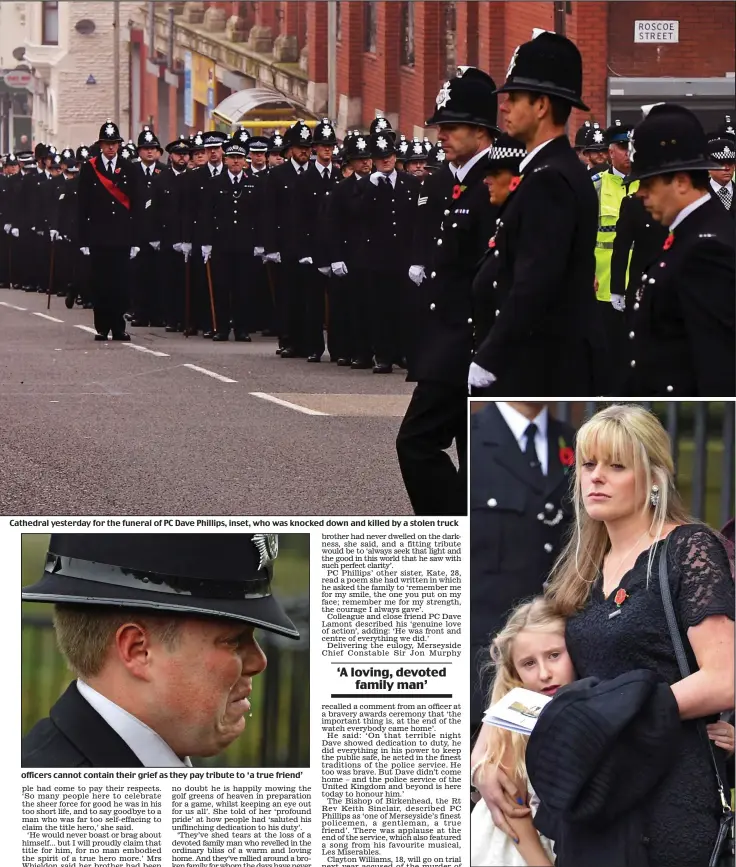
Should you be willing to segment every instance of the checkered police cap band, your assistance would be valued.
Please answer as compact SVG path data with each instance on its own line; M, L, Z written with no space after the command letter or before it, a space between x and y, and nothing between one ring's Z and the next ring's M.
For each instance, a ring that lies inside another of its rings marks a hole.
M503 147L493 147L489 154L489 160L516 159L522 159L527 155L527 151L523 148Z
M713 159L727 161L736 161L736 148L726 143L720 151L711 151L711 156Z

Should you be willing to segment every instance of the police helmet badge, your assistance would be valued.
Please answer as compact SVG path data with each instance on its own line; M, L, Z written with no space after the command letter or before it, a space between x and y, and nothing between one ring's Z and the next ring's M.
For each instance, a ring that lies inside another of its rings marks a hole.
M381 131L387 129L388 125L387 119L383 117L379 117L376 124L376 130Z
M358 137L356 144L356 148L360 151L362 151L366 149L366 143L364 139L365 138L360 137L359 139Z
M436 98L436 107L439 109L446 107L451 98L450 81L445 81Z
M603 143L604 139L604 134L600 129L596 129L593 135L593 140L598 144Z
M252 542L255 546L259 555L259 563L258 568L259 572L263 568L273 563L278 554L278 534L255 534L252 538Z
M515 67L518 56L520 45L517 45L514 51L509 64L506 75L507 80L510 77L512 72Z
M630 130L628 134L629 142L628 149L628 153L629 159L633 162L635 156L635 152L634 135L633 130Z
M381 150L386 150L388 147L388 143L386 139L381 135L376 141L377 147Z
M305 140L309 138L309 130L307 126L303 126L300 131L300 137Z
M106 135L111 136L115 134L116 130L113 124L109 122L105 128L105 131Z

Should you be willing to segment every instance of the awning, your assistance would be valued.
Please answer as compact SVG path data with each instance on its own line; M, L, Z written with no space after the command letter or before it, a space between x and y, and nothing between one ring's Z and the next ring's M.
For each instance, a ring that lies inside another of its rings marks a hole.
M306 110L301 104L287 96L270 88L259 87L247 89L234 93L224 99L212 112L214 116L229 124L234 125L247 118L247 115L257 109L261 112L268 112L268 117L282 119L289 119L306 118L315 119L314 115Z

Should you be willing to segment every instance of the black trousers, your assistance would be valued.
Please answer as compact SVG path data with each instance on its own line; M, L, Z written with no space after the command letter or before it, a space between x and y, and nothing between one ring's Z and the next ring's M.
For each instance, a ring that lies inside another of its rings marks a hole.
M219 249L215 247L212 252L211 269L213 283L217 332L224 334L229 333L231 323L236 334L242 332L247 333L250 328L251 315L250 310L253 275L253 267L248 257L244 257L241 251Z
M329 304L327 320L328 328L328 348L331 358L336 359L340 358L352 360L350 304L351 293L354 283L350 270L347 275L342 277L331 276L328 280L328 300Z
M111 331L113 335L124 333L125 329L124 315L128 304L128 288L130 257L130 246L123 247L90 247L91 288L94 311L94 326L98 333L108 335Z
M371 333L376 363L391 364L403 356L400 347L400 335L402 327L403 299L407 277L396 270L375 270L370 273L371 287Z
M280 278L283 282L281 288L286 328L282 341L282 345L295 351L298 356L322 355L325 349L323 328L324 322L324 301L328 278L318 272L314 265L291 263L283 263L280 267Z
M347 292L348 296L350 331L350 356L353 361L370 362L374 353L371 338L371 324L373 316L372 307L372 288L373 282L372 273L363 269L353 268L344 279L350 281Z
M415 515L467 515L467 386L453 385L439 382L421 381L416 386L399 431L396 442L399 464L406 489ZM454 440L459 460L459 469L456 468L447 452Z
M159 264L160 252L153 249L150 244L144 242L130 267L134 318L145 323L159 324L163 323L163 290Z
M166 246L162 243L159 255L160 273L163 292L163 317L167 326L184 326L186 318L186 291L187 269L189 269L190 282L189 315L191 319L191 257L186 267L183 254L172 249L171 245Z

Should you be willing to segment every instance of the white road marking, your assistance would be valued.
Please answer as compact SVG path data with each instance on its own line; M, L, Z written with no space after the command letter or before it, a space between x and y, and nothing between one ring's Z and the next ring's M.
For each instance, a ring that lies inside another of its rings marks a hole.
M202 367L189 363L184 363L183 366L202 373L211 377L227 383L236 383L237 381Z
M33 311L32 314L45 319L55 322L59 323L63 323L65 321L49 315L41 312Z
M88 326L79 324L75 324L74 327L92 334L97 334L97 332L95 328Z
M169 354L158 351L153 350L133 343L125 343L125 345L132 349L146 353L151 354L158 357L170 357Z
M330 414L298 405L266 393L254 392L256 393L250 393L250 395L305 414L315 416L327 416Z
M20 311L27 311L27 308L21 307L4 301L0 301L0 305L13 309Z

